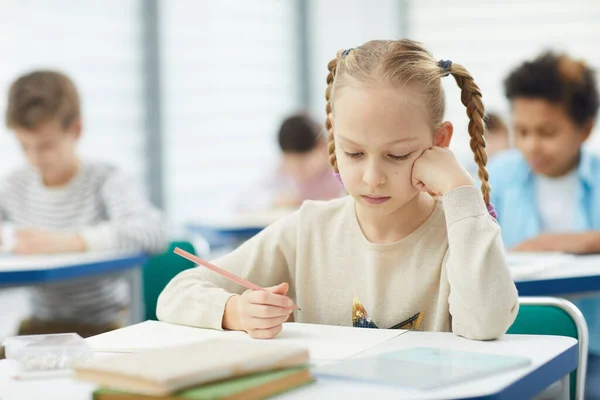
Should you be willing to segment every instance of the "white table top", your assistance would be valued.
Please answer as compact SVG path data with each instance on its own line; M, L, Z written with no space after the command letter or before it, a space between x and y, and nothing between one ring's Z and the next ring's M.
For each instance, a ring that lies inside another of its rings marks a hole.
M285 323L281 332L272 342L308 348L312 362L333 361L348 358L381 344L399 335L405 334L407 330L393 329L380 329L374 330L349 327L299 323ZM156 321L146 321L141 323L85 339L94 352L121 352L128 353L195 343L216 338L249 341L253 340L246 333L238 331L222 331L190 327Z
M381 385L320 378L314 385L305 387L280 396L281 399L329 399L334 392L337 398L351 399L380 398L409 399L461 399L475 397L490 397L502 391L550 361L560 354L578 344L574 338L550 336L524 335L506 335L501 340L484 342L468 340L449 333L412 332L408 332L362 354L364 356L414 347L434 347L455 350L513 356L526 357L532 359L532 364L528 367L447 387L443 389L427 391L408 390ZM560 379L562 375L556 377L555 381Z
M148 259L147 255L137 252L92 252L88 253L78 253L51 255L24 256L4 255L0 256L0 287L8 287L36 285L108 274L139 270Z
M341 398L363 400L367 397L374 398L419 399L443 399L477 397L485 397L497 393L518 382L525 385L524 378L545 365L549 370L548 363L567 351L571 350L578 344L575 339L563 337L527 335L507 335L500 340L484 342L472 341L458 337L450 333L407 332L367 351L360 354L362 356L419 346L424 346L526 357L531 359L532 363L529 367L447 387L436 391L421 392L379 385L323 378L319 378L316 383L281 395L281 399L320 399ZM46 399L60 399L89 400L94 386L88 383L80 382L67 378L31 381L17 381L11 378L15 367L4 359L0 364L0 392L2 400L15 400L35 398L40 393L44 393ZM547 378L555 381L565 375L566 371L553 370L557 376ZM98 353L94 356L107 356L102 353Z
M600 255L576 255L560 253L509 253L507 257L508 262L513 278L517 281L527 281L556 279L576 277L595 276L600 275Z
M140 252L83 252L81 253L55 254L51 255L36 255L24 256L8 254L5 253L0 255L0 272L42 270L65 268L74 266L132 258L140 256Z
M530 253L526 254L510 253L508 257L508 262L511 273L521 296L595 296L600 290L600 255L574 255L550 253Z

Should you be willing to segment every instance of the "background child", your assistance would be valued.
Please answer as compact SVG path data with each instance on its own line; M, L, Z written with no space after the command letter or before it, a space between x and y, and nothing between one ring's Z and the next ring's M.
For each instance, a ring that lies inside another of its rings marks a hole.
M486 141L486 149L489 159L500 153L510 148L510 140L508 127L505 124L499 114L490 112L486 114L485 122L487 130Z
M159 212L137 193L125 176L112 166L80 160L75 149L82 132L79 97L75 85L67 76L55 71L36 71L18 78L10 88L6 118L7 126L14 131L28 161L28 165L13 172L0 183L0 211L4 222L15 224L15 238L1 237L4 244L13 239L12 251L18 254L34 254L110 250L139 250L156 253L163 248L164 235ZM85 337L97 334L122 326L126 320L130 301L128 287L120 275L111 275L35 287L31 289L31 318L21 324L18 334L33 334L67 332L76 332Z
M501 155L490 164L490 178L494 188L494 202L499 212L505 242L508 247L528 251L563 251L575 253L594 253L600 251L600 213L595 205L600 204L600 160L597 155L588 153L582 146L591 133L599 106L599 96L593 71L582 62L573 60L567 56L546 53L532 61L522 64L509 75L505 82L506 94L512 106L516 150Z
M192 326L247 331L252 337L271 338L278 334L298 303L303 310L294 314L295 321L312 323L448 331L473 339L492 339L502 335L512 323L518 310L517 292L505 262L499 227L485 208L489 200L484 143L484 110L479 89L465 68L447 61L438 62L418 43L407 40L394 41L372 41L352 50L341 52L329 64L328 86L326 90L330 161L351 196L324 202L305 202L299 211L276 222L233 252L214 263L264 287L271 286L267 291L242 291L240 287L202 267L185 271L172 280L159 298L157 314L161 320ZM471 146L479 163L482 192L475 188L473 180L447 148L453 133L452 123L443 120L444 98L440 78L451 74L462 89L462 97L470 119ZM443 199L435 200L429 192Z
M244 197L244 204L239 207L244 209L297 208L306 200L327 200L343 196L345 192L342 186L331 171L325 137L320 126L308 116L303 114L299 114L288 117L282 122L277 137L278 143L281 153L281 161L274 171L267 172L267 177L250 190L255 193L254 198Z
M506 245L514 250L533 251L552 251L576 253L596 253L600 250L600 158L581 147L591 133L599 106L599 94L593 71L581 61L576 61L565 55L546 53L517 67L505 80L505 90L512 107L516 150L499 155L490 165L490 179L493 190L493 202L497 207ZM587 398L599 398L600 390L600 304L594 299L576 301L586 318L590 331L590 357L588 368Z

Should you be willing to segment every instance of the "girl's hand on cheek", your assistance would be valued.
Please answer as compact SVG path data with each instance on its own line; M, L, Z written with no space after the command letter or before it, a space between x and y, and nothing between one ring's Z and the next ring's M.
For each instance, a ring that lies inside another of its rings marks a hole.
M433 147L424 151L422 155L414 162L412 172L412 184L421 191L432 193L438 196L442 196L448 192L458 187L465 186L475 186L475 181L465 169L461 165L453 153L447 148L437 147Z

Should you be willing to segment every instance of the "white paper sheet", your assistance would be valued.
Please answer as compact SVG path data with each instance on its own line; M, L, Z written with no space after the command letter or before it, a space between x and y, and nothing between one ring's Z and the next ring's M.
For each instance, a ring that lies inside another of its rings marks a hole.
M340 360L360 353L406 332L405 330L370 329L295 323L285 323L282 331L273 341L308 348L312 360L317 361ZM180 345L221 337L243 340L253 340L245 333L239 332L208 330L182 326L153 321L146 322L86 339L88 343L95 352L134 352Z
M236 332L228 331L224 332L213 330L206 330L154 321L146 321L138 324L85 339L95 352L111 352L126 353L182 345L220 337L242 337L247 336L242 332Z

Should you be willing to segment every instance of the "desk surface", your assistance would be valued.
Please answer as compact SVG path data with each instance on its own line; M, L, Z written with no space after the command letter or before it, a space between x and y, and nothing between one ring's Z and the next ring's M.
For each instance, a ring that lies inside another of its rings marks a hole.
M45 283L94 275L121 271L137 267L144 263L148 258L145 254L137 252L98 252L94 253L79 253L52 255L20 256L6 255L0 256L0 286L12 286Z
M569 255L540 254L526 255L531 258L531 262L528 266L526 261L522 261L522 266L512 266L511 268L520 296L565 295L574 295L589 292L600 292L600 255L585 255L581 256Z
M431 391L406 390L387 386L320 378L315 385L302 388L283 395L281 399L326 399L331 397L331 393L336 393L336 398L357 399L373 398L422 399L515 399L530 398L575 369L577 365L577 340L565 337L528 335L506 335L501 340L484 342L467 340L450 333L408 332L361 354L363 356L415 347L437 347L447 349L526 357L532 359L532 364L528 367Z
M467 340L448 333L407 332L392 339L361 354L361 356L419 346L432 346L450 349L529 357L532 361L531 366L489 377L454 385L440 390L423 392L379 385L324 378L319 378L315 384L280 395L281 399L328 399L334 397L362 400L367 398L428 399L452 398L457 399L476 398L481 399L506 399L529 398L563 377L575 368L577 363L577 341L571 338L550 336L518 335L507 335L498 341L480 342ZM48 399L57 399L90 400L93 385L66 378L38 381L17 381L11 378L14 366L4 359L0 364L0 393L4 394L3 399L35 398L34 394L45 393ZM98 354L95 356L106 356L106 354Z

